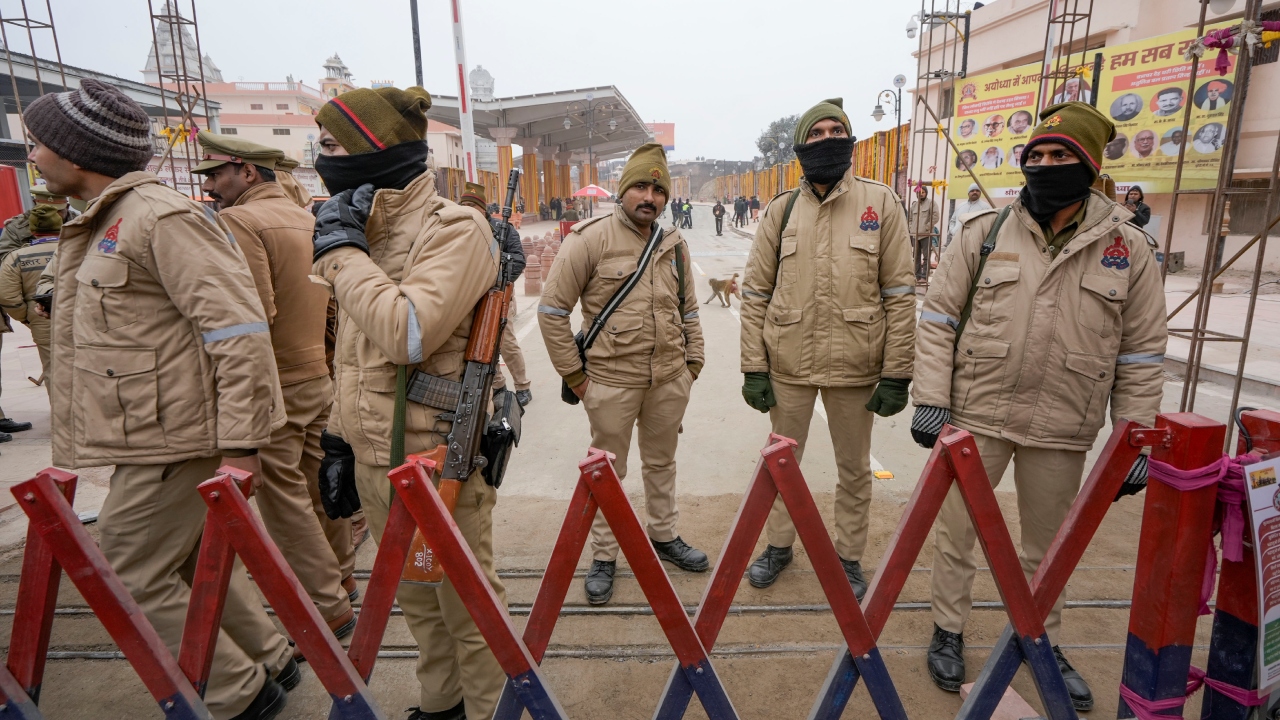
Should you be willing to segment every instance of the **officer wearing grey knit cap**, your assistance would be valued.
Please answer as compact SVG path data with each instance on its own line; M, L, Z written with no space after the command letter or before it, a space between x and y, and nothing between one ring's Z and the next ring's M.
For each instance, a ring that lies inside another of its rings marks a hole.
M207 510L195 488L227 464L262 476L257 451L286 420L267 319L246 261L221 219L143 170L152 154L149 117L137 103L109 84L85 79L79 89L40 97L27 108L23 118L35 145L28 159L37 166L50 192L90 201L85 213L63 225L54 275L49 382L52 464L63 467L115 466L99 517L100 549L170 652L177 657L192 590L178 570L194 561ZM237 564L231 577L203 704L215 720L264 720L276 716L288 701L285 690L301 680L288 642L276 629L251 588L243 567Z

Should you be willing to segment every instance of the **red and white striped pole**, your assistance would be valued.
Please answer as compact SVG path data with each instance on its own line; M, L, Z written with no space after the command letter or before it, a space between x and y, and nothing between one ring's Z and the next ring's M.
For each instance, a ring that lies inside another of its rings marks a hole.
M453 24L453 36L457 69L460 129L462 136L465 174L468 182L477 182L476 151L470 92L467 81L466 72L465 46L462 25L461 0L450 0Z

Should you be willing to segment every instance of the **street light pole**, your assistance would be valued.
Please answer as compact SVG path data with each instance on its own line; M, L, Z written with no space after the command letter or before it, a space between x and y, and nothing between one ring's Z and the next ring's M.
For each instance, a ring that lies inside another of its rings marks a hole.
M887 89L881 91L877 97L877 103L871 116L878 122L883 118L885 114L882 107L882 103L886 97L894 102L894 107L896 127L900 134L902 125L901 88L895 77L896 91ZM896 137L894 143L891 154L893 171L892 176L893 191L898 192L899 166L899 149L901 142L901 137Z

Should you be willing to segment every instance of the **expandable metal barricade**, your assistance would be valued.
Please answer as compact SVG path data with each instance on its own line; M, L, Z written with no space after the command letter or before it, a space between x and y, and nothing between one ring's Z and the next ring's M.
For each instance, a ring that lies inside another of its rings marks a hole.
M1153 430L1125 420L1117 424L1035 576L1027 583L971 434L947 426L932 453L861 606L857 603L795 458L793 441L773 434L761 457L693 621L689 619L614 471L609 454L593 448L579 466L579 480L521 639L433 485L438 469L431 460L415 456L388 476L396 493L348 654L342 650L247 504L248 475L227 467L198 488L210 508L179 658L170 654L71 509L76 477L50 468L12 490L31 520L7 665L0 669L0 717L40 718L39 697L61 569L66 571L169 718L209 718L202 700L234 556L240 556L334 700L331 718L382 718L367 688L415 528L422 529L508 677L496 720L516 720L526 709L535 720L567 718L539 669L597 510L603 512L677 657L655 715L664 720L682 718L694 693L711 719L738 718L709 657L775 497L782 497L805 544L845 642L809 714L809 718L839 719L861 677L881 718L907 718L876 644L953 481L960 487L1010 620L957 717L972 720L990 718L1020 664L1026 661L1050 719L1076 718L1042 624L1100 524L1141 447L1153 446L1152 459L1182 470L1204 468L1219 458L1225 427L1193 414L1160 415ZM1164 717L1181 713L1215 514L1220 512L1217 484L1187 491L1154 479L1146 493L1124 672L1120 717ZM1256 682L1256 587L1251 555L1223 565L1202 718L1243 720L1256 702L1235 701ZM1280 413L1246 413L1242 421L1256 448L1280 450Z

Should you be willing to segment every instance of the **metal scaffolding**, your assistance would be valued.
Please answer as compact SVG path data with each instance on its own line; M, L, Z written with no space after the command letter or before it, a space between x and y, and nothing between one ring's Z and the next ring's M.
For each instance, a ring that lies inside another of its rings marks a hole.
M59 73L60 89L66 87L67 83L51 9L50 0L46 0L44 19L33 17L28 10L27 0L20 0L16 10L6 10L6 3L0 3L0 36L13 89L15 107L13 111L18 115L24 146L29 154L31 145L23 117L23 106L17 78L14 69L8 30L9 26L22 29L25 33L33 63L38 92L41 95L45 94L44 81L41 73L36 46L36 31L49 31ZM33 165L27 172L34 171ZM9 112L9 108L5 106L4 111Z
M952 148L947 129L942 125L941 115L949 115L949 97L954 95L955 79L965 77L967 70L969 12L960 10L960 0L921 0L917 74L914 108L910 121L911 133L911 146L907 156L907 185L904 200L909 208L915 200L913 187L925 186L934 189L933 203L940 197L945 198L947 184L949 155ZM908 227L913 249L913 258L918 286L927 287L930 271L941 245L941 213L939 213L939 233L934 233L931 228L922 228ZM930 91L937 89L937 111L928 100Z
M1081 77L1090 67L1086 56L1091 25L1093 0L1050 0L1037 108L1042 110L1052 104L1055 87L1065 87L1068 80ZM1101 54L1096 54L1093 62L1095 83L1090 89L1088 102L1096 105L1098 65L1101 61ZM1078 59L1073 63L1072 56L1078 53ZM1083 34L1077 31L1083 22Z
M1233 378L1226 448L1231 449L1233 424L1242 384L1268 238L1280 219L1280 183L1277 179L1280 168L1280 133L1277 133L1275 153L1266 187L1236 187L1236 163L1255 52L1263 51L1263 46L1237 42L1240 49L1235 61L1234 93L1230 103L1217 181L1214 187L1205 189L1183 189L1183 163L1189 141L1184 141L1179 153L1168 223L1165 234L1162 277L1167 276L1180 199L1189 195L1207 196L1209 205L1205 253L1197 289L1168 315L1170 336L1190 341L1179 408L1185 412L1194 412L1205 343L1235 343L1238 349L1237 366ZM1251 276L1247 310L1242 330L1237 334L1209 329L1209 315L1215 281L1250 250L1257 248ZM1270 221L1228 260L1223 260L1231 200L1250 196L1266 198L1264 217ZM1194 300L1196 304L1191 327L1173 327L1173 319ZM1259 22L1263 5L1262 0L1247 0L1242 20ZM1186 98L1194 98L1201 59L1193 55ZM1209 0L1201 0L1197 37L1204 37ZM1183 112L1182 133L1187 140L1193 102L1187 101Z
M206 93L203 59L194 0L187 0L190 10L187 18L178 6L180 0L164 0L158 12L155 7L156 0L147 0L151 24L158 85L164 90L172 90L175 108L169 108L170 97L161 91L163 123L160 133L163 144L161 165L156 171L163 174L166 159L173 187L199 202L203 197L199 179L190 173L201 155L196 135L210 129L197 127L191 115L197 104L203 104L203 114L207 119L210 115ZM188 32L194 44L194 58L188 58Z

